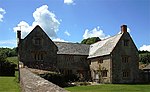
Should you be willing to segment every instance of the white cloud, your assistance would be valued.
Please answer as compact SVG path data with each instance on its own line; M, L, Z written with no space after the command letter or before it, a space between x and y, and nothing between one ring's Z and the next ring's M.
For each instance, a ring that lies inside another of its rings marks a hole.
M75 4L74 1L75 0L64 0L64 3L70 5L71 4Z
M16 46L17 44L16 40L0 40L0 47L5 47L12 48Z
M138 49L141 50L142 52L142 50L146 51L150 51L150 45L144 45Z
M14 32L17 32L17 30L21 30L21 35L23 39L30 31L31 33L31 30L36 26L31 26L27 23L24 21L22 21L17 25L18 26L13 28Z
M67 31L63 32L68 36L70 36L70 33Z
M46 5L44 5L40 7L35 10L35 12L33 12L34 21L31 26L26 22L25 21L21 21L17 26L21 26L22 39L23 38L28 34L28 33L32 31L32 30L36 25L40 25L44 31L48 34L48 36L53 38L57 38L57 35L56 34L58 30L60 23L56 18L55 14L48 10L48 6ZM14 31L15 33L18 29L19 31L19 27L14 27L14 29L13 27Z
M4 14L7 12L2 8L0 8L0 22L4 22L3 21L2 19L4 18Z
M53 40L53 41L62 42L69 42L64 40L63 39L57 38L56 38L54 39Z
M86 29L84 34L83 37L85 39L92 37L99 37L100 39L104 39L110 37L108 34L107 36L102 32L104 31L100 29L99 26L98 27L93 29L94 30L89 31L91 30Z
M131 33L129 32L131 32L130 28L127 28L127 32Z

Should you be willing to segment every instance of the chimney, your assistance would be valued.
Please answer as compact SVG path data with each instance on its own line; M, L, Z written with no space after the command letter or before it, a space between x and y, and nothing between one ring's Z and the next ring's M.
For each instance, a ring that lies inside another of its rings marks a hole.
M17 30L17 45L18 47L21 40L21 31L19 30Z
M123 33L127 32L127 25L122 25L121 28L121 33Z

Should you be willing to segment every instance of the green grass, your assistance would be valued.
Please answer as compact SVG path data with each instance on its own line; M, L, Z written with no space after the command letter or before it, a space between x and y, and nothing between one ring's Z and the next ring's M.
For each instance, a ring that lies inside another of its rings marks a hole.
M67 90L73 92L150 92L150 85L146 84L148 85L144 84L146 85L142 84L144 85L140 84L142 85L138 84L137 85L135 84L136 85L122 84L104 84L100 85L88 86L80 86L70 87L64 88Z
M13 77L6 77L4 76L5 77L0 76L0 92L20 92L20 89L18 81L18 73L17 71L15 75L17 76Z
M10 62L14 62L12 63L18 64L18 57L16 56L14 57L9 57L6 59Z

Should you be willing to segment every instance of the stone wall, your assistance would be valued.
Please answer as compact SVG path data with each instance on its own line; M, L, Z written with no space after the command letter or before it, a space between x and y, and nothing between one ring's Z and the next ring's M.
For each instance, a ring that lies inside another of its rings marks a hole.
M44 79L40 77L35 74L34 74L26 68L21 68L20 71L20 80L22 91L23 92L69 92L60 87Z
M75 74L76 75L84 80L88 80L90 79L90 75L89 70L90 70L89 65L87 58L87 55L74 55L62 54L58 54L57 57L57 66L60 72L65 75L71 74Z
M103 83L111 83L111 70L110 63L111 61L110 56L101 56L103 57L98 57L91 59L91 63L90 67L92 80L95 81ZM107 77L103 77L99 75L101 73L98 71L102 71L105 70L107 71ZM97 75L98 78L96 78Z

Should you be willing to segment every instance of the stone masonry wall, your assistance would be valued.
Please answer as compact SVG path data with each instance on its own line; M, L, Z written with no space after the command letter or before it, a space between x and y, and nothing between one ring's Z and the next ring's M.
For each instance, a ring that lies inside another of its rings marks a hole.
M60 87L44 79L40 77L35 74L34 74L26 68L21 68L20 71L20 80L22 91L23 92L69 92Z

